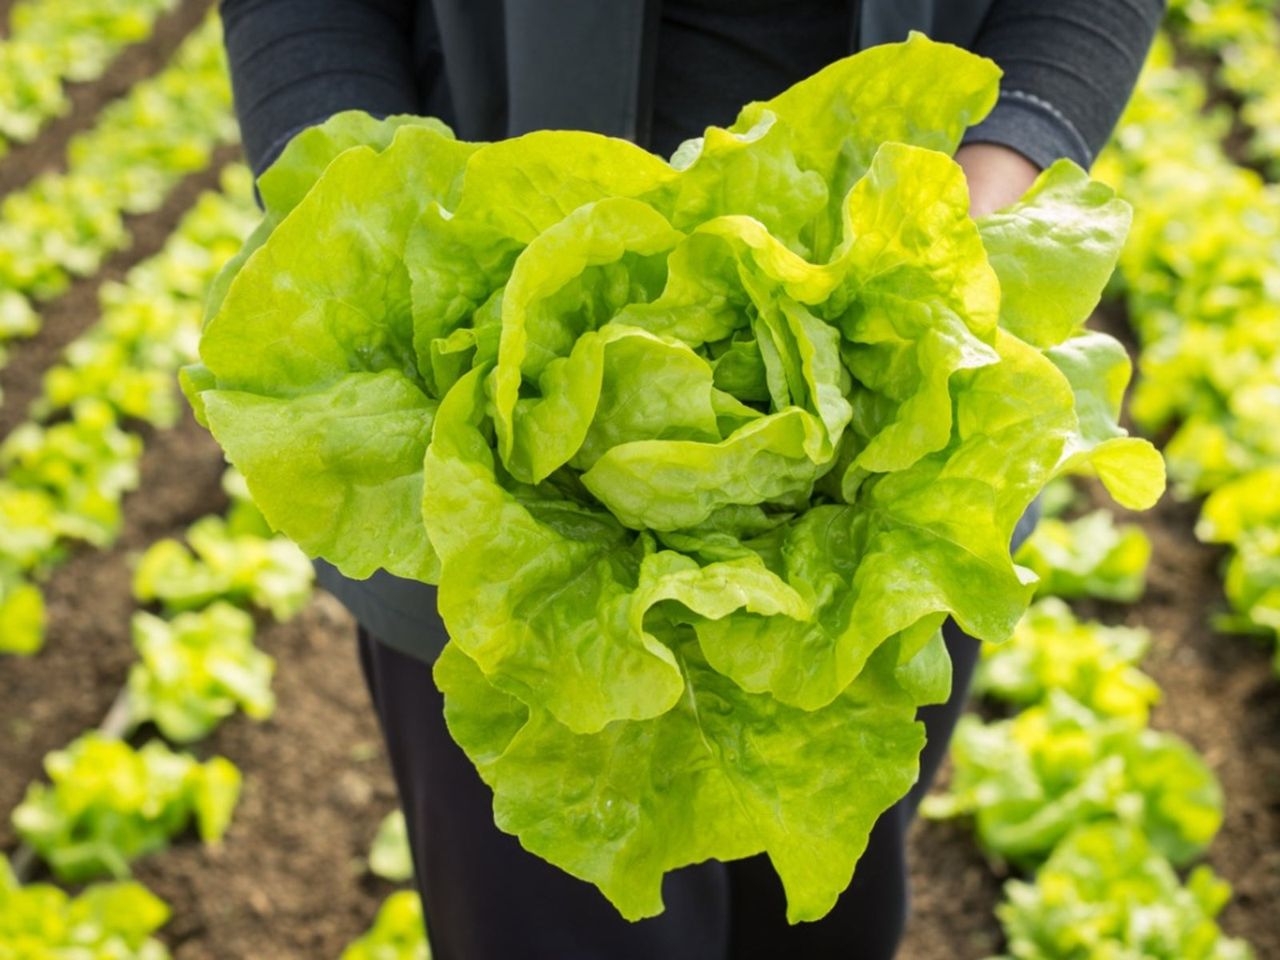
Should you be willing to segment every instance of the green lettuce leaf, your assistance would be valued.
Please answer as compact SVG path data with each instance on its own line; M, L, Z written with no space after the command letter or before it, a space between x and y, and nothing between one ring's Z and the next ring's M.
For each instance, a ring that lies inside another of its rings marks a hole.
M133 593L142 602L157 601L170 612L200 609L219 599L268 611L280 622L292 618L310 598L314 569L298 548L283 537L234 532L222 517L208 516L196 521L187 531L187 545L170 538L157 541L142 555L134 572Z
M220 600L201 611L180 614L168 622L145 612L135 613L132 622L133 643L141 659L131 667L128 679L130 716L135 724L150 719L167 739L180 743L194 742L210 733L219 722L241 708L250 718L263 720L273 713L276 702L270 686L275 661L253 645L254 627L252 616Z
M416 891L400 891L390 895L381 906L372 926L367 932L347 946L341 955L341 960L431 960L432 954L426 936L421 899Z
M960 48L933 42L915 31L906 42L879 46L832 64L770 100L745 105L730 131L741 134L755 127L767 112L791 129L798 167L817 172L828 186L829 215L815 224L809 247L816 261L829 256L839 239L839 205L851 186L864 174L880 144L894 141L953 155L966 128L980 122L996 103L1000 70L992 61L977 57ZM947 83L937 84L936 77L947 77Z
M368 860L370 871L379 877L398 883L413 879L413 865L405 818L401 810L395 810L384 817L380 824L371 848Z
M103 875L128 877L132 860L166 847L171 839L193 824L206 844L218 842L226 830L240 793L240 771L222 756L201 763L188 754L174 753L160 741L151 741L140 749L91 731L64 749L51 752L44 760L51 784L33 783L13 815L14 828L64 882L79 882Z
M1122 345L1105 334L1087 333L1067 339L1045 352L1068 379L1074 391L1079 430L1071 437L1058 468L1060 473L1088 472L1096 476L1120 505L1133 510L1147 509L1155 504L1165 490L1165 470L1161 455L1148 440L1128 436L1117 423L1125 390L1132 372L1131 363Z
M297 206L334 159L346 150L360 146L380 151L389 146L397 130L404 126L421 126L447 138L453 138L450 129L436 118L396 114L381 121L362 111L350 110L337 113L323 123L304 129L292 138L276 160L259 176L257 185L265 216L234 258L225 265L213 282L206 302L206 320L216 314L232 281L248 259L265 241L278 224ZM458 144L457 149L465 151L468 145ZM429 175L437 174L437 169L424 171Z
M255 500L273 527L287 531L305 550L328 557L348 574L362 578L380 566L405 576L433 577L436 563L421 525L392 519L417 515L421 496L421 470L434 402L424 393L414 354L409 275L403 260L409 230L425 205L448 196L451 177L464 158L456 142L429 127L403 126L381 153L364 146L346 150L329 165L312 190L238 273L221 308L208 322L201 344L201 362L216 374L217 388L199 393L209 428L247 479ZM319 250L339 251L361 265L334 272ZM350 429L344 436L331 432L334 408L345 408ZM249 357L242 344L267 337L273 348ZM354 531L381 530L375 546ZM299 258L293 250L313 251Z
M6 958L80 957L119 960L168 960L170 955L164 945L153 936L170 918L170 907L136 881L93 884L74 897L49 883L19 885L6 858L0 856L0 942Z
M1132 215L1131 207L1104 184L1094 181L1072 161L1060 160L1041 173L1034 184L1017 203L980 219L979 229L991 263L1001 280L1000 324L1023 339L1041 348L1053 347L1078 331L1097 304L1116 265Z
M0 653L27 656L37 653L44 644L45 608L43 595L38 585L26 581L0 564Z
M596 731L616 719L643 719L663 713L676 703L683 688L679 670L671 651L644 629L645 600L635 593L646 545L604 511L587 509L567 500L540 497L533 490L520 497L499 483L493 452L481 430L484 406L482 368L464 375L441 405L432 444L427 453L422 513L441 562L439 610L454 642L508 693L546 704L556 717L578 732Z

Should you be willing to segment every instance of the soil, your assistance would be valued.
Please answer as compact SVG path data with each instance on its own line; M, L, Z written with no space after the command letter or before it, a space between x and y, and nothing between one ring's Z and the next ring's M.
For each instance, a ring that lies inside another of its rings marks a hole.
M1001 877L984 858L967 826L956 821L940 822L920 820L915 824L910 838L909 855L911 867L912 905L905 938L899 953L900 960L977 960L997 954L1002 945L1002 936L993 911L1000 898ZM939 790L945 778L940 778Z

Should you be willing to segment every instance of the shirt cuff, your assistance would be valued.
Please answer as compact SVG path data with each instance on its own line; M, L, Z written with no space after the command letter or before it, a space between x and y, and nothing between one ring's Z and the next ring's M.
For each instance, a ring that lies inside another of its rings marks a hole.
M1000 93L996 106L984 120L966 133L962 143L996 143L1017 151L1041 169L1045 169L1058 159L1068 158L1087 170L1092 164L1094 157L1082 135L1066 116L1049 102L1033 94L1018 90L1005 90Z

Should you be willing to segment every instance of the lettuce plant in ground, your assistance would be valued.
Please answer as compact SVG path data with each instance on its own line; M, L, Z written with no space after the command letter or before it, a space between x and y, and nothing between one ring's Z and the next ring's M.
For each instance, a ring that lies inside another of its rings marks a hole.
M1010 533L1031 500L1055 475L1090 470L1127 506L1148 507L1164 486L1159 455L1115 424L1130 364L1118 343L1081 329L1112 270L1130 213L1110 192L1065 161L1047 170L1020 204L974 223L963 174L949 154L995 101L999 72L990 62L919 36L846 59L661 159L621 140L553 130L490 144L457 142L436 120L344 114L297 137L259 183L267 215L212 294L199 365L184 371L184 387L273 526L356 578L378 569L439 584L439 607L452 639L435 668L451 731L495 792L495 821L532 851L597 886L630 919L660 912L662 875L687 863L768 853L783 880L791 921L822 917L848 883L874 821L915 782L923 734L916 708L947 696L950 667L937 630L948 614L983 640L1006 640L1028 604L1035 579L1009 559Z
M1237 613L1217 619L1218 627L1241 632L1260 633L1275 639L1280 633L1280 465L1250 472L1218 488L1206 500L1195 532L1205 542L1230 544L1236 550L1225 563L1225 589ZM1280 673L1280 648L1276 648L1276 670Z
M996 909L1007 937L1008 960L1252 960L1253 953L1245 942L1225 936L1214 920L1230 897L1230 887L1206 866L1195 867L1184 886L1172 866L1137 828L1117 823L1083 826L1058 845L1030 882L1011 880L1005 887L1005 901Z
M1018 552L1017 561L1038 575L1037 595L1073 598L1093 597L1130 603L1139 598L1145 589L1145 577L1152 550L1151 542L1143 530L1135 524L1116 524L1112 512L1102 509L1070 521L1053 518L1044 518Z
M27 421L13 430L0 446L0 464L7 482L35 493L47 495L54 510L50 529L58 539L79 540L101 547L113 543L122 523L121 503L124 493L137 488L142 439L119 428L111 407L102 401L87 399L76 402L70 419L46 427Z
M1136 825L1161 853L1177 864L1187 863L1206 848L1222 823L1222 792L1215 775L1189 745L1173 735L1135 727L1128 720L1100 717L1059 690L1052 690L1044 704L1028 709L1009 720L985 724L974 716L965 716L957 727L952 755L954 772L948 793L926 797L921 811L930 817L973 816L979 840L988 851L1022 865L1034 865L1048 855L1077 825L1117 819Z
M45 608L42 594L36 586L27 582L15 571L0 561L0 654L30 655L40 651L44 641Z
M1150 634L1144 629L1077 621L1066 604L1054 597L1033 604L1007 644L984 646L973 684L975 692L1025 707L1044 701L1049 691L1057 688L1100 715L1122 718L1139 727L1146 725L1150 708L1161 696L1157 684L1137 667L1150 645Z
M204 843L217 843L227 829L239 795L241 779L238 769L227 759L215 756L202 764L188 754L175 753L158 740L137 749L92 731L44 758L51 784L33 783L12 817L17 834L38 853L61 881L80 882L104 875L127 877L131 860L166 847L171 839L194 824Z
M371 928L366 933L346 947L340 960L431 960L432 955L426 936L420 895L413 891L400 891L390 895L383 904Z
M49 884L19 885L7 859L0 855L0 960L168 960L170 954L163 944L151 936L169 920L169 907L139 883L127 882L96 884L73 896Z
M40 487L13 483L0 478L0 568L7 577L26 572L43 572L61 556L60 535L62 527L54 494Z
M282 537L235 532L224 517L209 515L195 522L186 532L186 544L168 537L151 545L138 561L133 580L134 596L141 602L157 602L170 612L199 609L218 599L268 611L280 622L296 615L311 595L313 568L293 543Z
M135 613L132 623L133 642L141 659L131 668L128 680L130 713L134 723L151 720L168 740L185 743L205 737L221 721L239 709L255 720L266 719L276 708L271 686L275 661L254 646L254 621L249 614L225 602L215 602L204 610L179 614L169 622L146 612Z
M413 874L412 854L410 849L405 818L401 810L395 810L384 817L380 824L369 854L369 868L375 875L394 882L404 882L410 880Z

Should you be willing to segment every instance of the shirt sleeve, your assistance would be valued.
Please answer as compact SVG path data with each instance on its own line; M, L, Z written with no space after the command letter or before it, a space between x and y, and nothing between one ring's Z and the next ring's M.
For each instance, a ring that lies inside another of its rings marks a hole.
M1041 0L995 0L973 45L974 51L994 60L1004 71L999 99L990 116L969 131L964 142L989 142L1009 146L1042 168L1065 156L1088 168L1107 141L1130 96L1164 10L1164 0L1060 0L1050 5Z
M418 96L413 63L415 4L410 0L222 0L220 7L236 109L246 156L256 175L272 162L294 134L345 109L362 109L378 115L416 112Z

